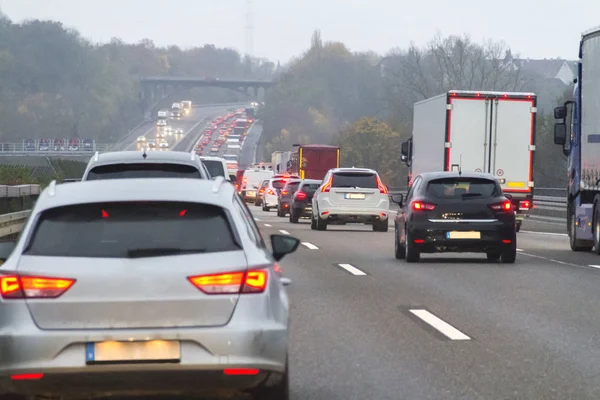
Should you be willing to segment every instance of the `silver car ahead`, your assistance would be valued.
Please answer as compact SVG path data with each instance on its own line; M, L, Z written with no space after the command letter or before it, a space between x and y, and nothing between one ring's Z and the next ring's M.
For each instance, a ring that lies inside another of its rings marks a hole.
M91 181L60 185L53 183L41 194L18 242L0 269L0 399L9 393L28 398L36 396L74 398L113 396L180 395L184 396L250 393L256 399L288 399L288 338L289 300L277 261L296 250L299 240L287 236L271 235L272 253L268 251L251 214L237 194L233 185L220 177L215 180L163 179L128 179Z

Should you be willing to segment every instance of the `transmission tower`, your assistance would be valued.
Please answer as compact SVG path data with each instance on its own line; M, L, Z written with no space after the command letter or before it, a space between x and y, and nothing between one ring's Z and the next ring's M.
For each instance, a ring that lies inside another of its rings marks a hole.
M252 56L253 52L253 0L246 0L246 28L245 26L246 34L246 47L245 52L247 56Z

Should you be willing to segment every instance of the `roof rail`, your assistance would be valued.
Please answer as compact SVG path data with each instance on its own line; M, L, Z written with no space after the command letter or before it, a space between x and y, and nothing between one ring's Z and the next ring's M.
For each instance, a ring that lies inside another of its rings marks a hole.
M55 196L56 192L56 188L57 182L56 180L52 180L48 188L49 196Z
M100 152L96 151L94 156L94 160L95 162L99 161L99 153Z
M215 180L213 185L212 192L214 193L218 193L224 182L226 181L224 177L222 176L218 176Z

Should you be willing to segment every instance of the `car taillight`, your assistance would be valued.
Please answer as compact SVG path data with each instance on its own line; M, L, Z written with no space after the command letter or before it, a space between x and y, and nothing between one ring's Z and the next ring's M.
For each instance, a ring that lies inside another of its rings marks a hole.
M26 299L42 298L51 299L59 297L72 287L75 282L75 279L61 278L30 276L26 276L8 275L0 277L0 293L3 299Z
M295 195L295 197L299 200L305 200L307 198L307 194L303 192L297 192Z
M429 211L434 210L436 206L433 204L423 202L419 201L413 201L411 205L413 210L418 211Z
M259 191L259 193L264 193L264 189L262 187Z
M332 177L330 177L326 184L322 187L321 192L330 192L330 189L332 185Z
M270 189L266 192L270 195L275 195L275 192L271 189Z
M283 190L282 193L283 195L287 195L289 192L287 190Z
M503 201L503 202L490 205L491 208L496 211L512 211L513 208L512 203L508 200Z
M215 294L238 294L263 293L267 285L268 273L266 269L252 270L237 272L203 275L188 277L188 279L193 285L206 294L212 295Z
M380 179L379 176L376 177L378 188L382 194L387 194L388 192L388 190L386 186L384 185L383 184Z
M524 210L528 210L533 207L531 207L531 202L527 200L523 201L520 201L519 205L519 209Z

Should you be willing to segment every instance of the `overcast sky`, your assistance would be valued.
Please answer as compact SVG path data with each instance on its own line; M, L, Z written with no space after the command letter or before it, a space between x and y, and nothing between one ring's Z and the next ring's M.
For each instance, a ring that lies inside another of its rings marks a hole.
M600 0L506 0L492 1L470 0L422 0L418 1L391 0L252 0L253 55L283 62L307 49L313 30L320 29L324 40L342 41L353 51L372 50L382 54L395 47L407 47L411 41L423 45L439 31L444 35L468 33L478 42L486 39L503 40L522 56L532 58L576 58L581 32L600 24ZM246 51L246 28L247 0L0 0L0 7L15 23L27 19L48 19L61 21L68 27L77 28L88 40L104 42L116 36L128 42L136 42L144 38L152 39L157 45L175 44L183 47L200 46L210 44Z

